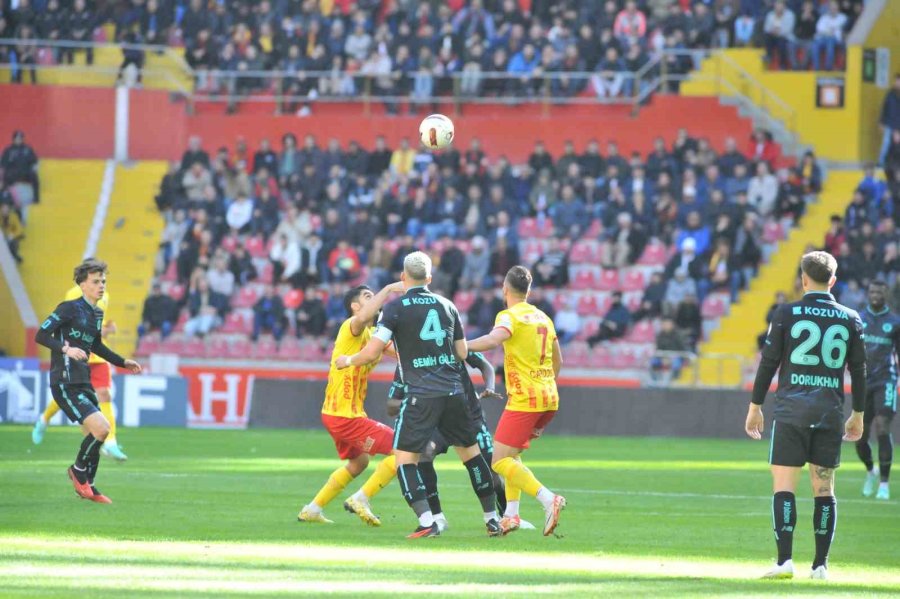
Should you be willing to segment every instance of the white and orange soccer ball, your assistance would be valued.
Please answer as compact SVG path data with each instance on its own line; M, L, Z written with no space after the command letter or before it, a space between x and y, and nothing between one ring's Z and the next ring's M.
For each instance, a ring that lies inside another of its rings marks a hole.
M454 125L451 119L441 114L433 114L424 118L419 127L420 138L423 145L428 148L433 150L448 148L451 144L454 137Z

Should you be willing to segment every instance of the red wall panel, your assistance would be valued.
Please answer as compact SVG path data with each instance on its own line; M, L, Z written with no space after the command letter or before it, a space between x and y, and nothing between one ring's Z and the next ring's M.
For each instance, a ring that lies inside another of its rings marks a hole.
M40 157L67 158L90 158L105 159L112 156L114 144L114 119L115 93L113 89L0 84L0 145L7 145L15 129L25 130L27 142L34 147Z
M496 107L466 106L464 114L455 117L458 148L466 148L473 137L479 137L485 150L491 155L506 154L514 163L526 160L536 139L543 139L552 153L560 154L565 140L572 139L580 151L588 140L596 137L602 144L615 139L624 155L636 149L646 154L658 134L671 143L679 127L685 126L693 136L707 136L715 147L720 149L726 136L735 135L743 143L752 128L749 121L740 118L734 108L721 106L715 98L686 98L668 96L656 98L634 118L626 107L602 106L552 107L546 115L543 106ZM393 147L405 136L415 144L420 116L384 116L380 106L373 106L373 114L365 115L362 105L319 105L313 117L270 116L263 105L248 106L236 115L222 115L218 107L198 106L198 114L188 117L184 102L172 101L168 92L145 90L131 91L129 154L132 159L179 159L191 134L201 136L208 151L224 145L233 148L238 137L244 137L253 151L262 138L270 138L278 149L281 136L290 131L299 138L311 132L323 146L329 138L336 138L344 145L353 139L370 148L378 134L384 134ZM5 144L14 129L23 129L40 156L60 158L107 158L113 155L115 94L113 89L0 85L0 144Z

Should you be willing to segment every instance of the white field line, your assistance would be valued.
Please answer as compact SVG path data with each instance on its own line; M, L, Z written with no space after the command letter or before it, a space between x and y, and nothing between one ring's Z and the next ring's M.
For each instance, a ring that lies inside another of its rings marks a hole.
M722 560L695 560L653 556L631 556L573 553L531 553L503 551L460 551L432 550L422 551L421 542L414 548L380 548L376 551L366 551L357 546L345 546L257 543L134 541L23 538L19 536L0 536L0 553L16 559L15 554L19 551L71 558L79 579L101 580L111 575L106 570L118 568L139 573L146 569L147 578L169 577L170 566L166 563L158 566L141 566L76 563L85 555L120 555L132 560L144 558L204 566L203 560L220 559L240 560L266 567L292 564L302 568L330 565L357 565L362 572L382 565L392 567L405 564L415 567L429 566L467 569L478 568L489 571L548 573L587 573L599 575L748 580L758 578L766 565ZM864 586L887 585L900 589L900 570L868 570L833 568L829 577L838 583ZM35 565L26 559L14 564L7 558L0 562L0 577L27 575L23 568L37 568L33 575L43 576L45 567L47 576L62 577L63 564ZM223 565L222 569L234 574L241 570Z

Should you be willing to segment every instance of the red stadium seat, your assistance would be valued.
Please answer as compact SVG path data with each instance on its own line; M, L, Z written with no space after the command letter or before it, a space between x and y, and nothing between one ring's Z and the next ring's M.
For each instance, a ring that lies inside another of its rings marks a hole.
M633 325L625 338L626 341L632 343L646 343L655 341L656 333L652 321L647 320L643 320Z
M608 369L612 367L611 353L606 346L597 346L591 351L588 362L588 365L593 368L602 369Z
M593 293L584 293L579 297L576 308L577 313L582 316L597 316L601 315L601 309L597 294Z
M232 235L228 235L222 239L221 243L221 247L229 253L233 253L239 244L240 240L236 236Z
M572 248L569 258L571 264L595 264L597 261L598 250L597 243L593 241L588 241L582 240L575 243Z
M177 262L173 258L169 263L166 269L163 274L160 278L161 281L173 282L177 280Z
M543 226L537 226L537 230L536 233L538 237L543 238L548 238L553 237L555 232L553 224L552 219L548 218L543 221Z
M304 301L305 297L304 291L300 289L292 289L284 295L283 302L286 308L294 310Z
M558 312L563 309L575 298L576 302L579 295L580 294L565 290L561 290L555 293L552 299L547 298L552 304L555 310Z
M525 239L533 238L538 236L537 220L533 218L523 218L519 220L518 231L520 238Z
M780 222L776 221L769 221L763 226L762 238L765 243L776 243L780 241L784 238L784 232Z
M522 261L528 264L534 263L544 252L544 244L539 240L531 239L524 242L522 250Z
M636 368L638 360L632 349L620 347L616 347L611 353L610 361L612 367L617 369Z
M245 240L244 245L249 255L254 258L262 258L267 257L268 253L264 241L259 237L250 237Z
M621 289L624 291L641 291L645 288L647 283L643 269L635 268L629 268L622 273L621 282Z
M301 346L297 338L290 335L284 337L278 350L277 359L289 361L298 361L302 359Z
M189 337L183 342L180 354L181 356L191 358L200 358L204 356L206 351L206 345L203 339L195 337Z
M621 284L619 271L615 269L606 269L601 272L598 282L598 289L605 291L615 291L620 289Z
M462 290L457 292L454 298L454 302L459 312L464 313L468 311L474 303L476 298L475 292L466 290Z
M701 313L704 318L718 318L724 316L728 311L729 302L723 294L710 294L705 299L701 307Z
M232 334L250 334L252 328L245 315L242 310L235 310L226 315L222 328L220 328L220 332Z
M668 258L668 250L663 244L657 243L652 243L647 245L642 255L638 261L638 264L648 266L660 266L665 264Z
M586 344L582 342L574 341L563 348L564 359L567 366L578 368L582 368L588 366L591 351Z
M578 290L592 290L597 288L598 284L595 271L589 268L583 268L578 271L571 283L571 288Z
M240 288L233 301L233 307L240 308L248 308L254 306L260 296L259 292L256 286L251 284L243 286Z
M582 321L582 328L577 337L578 340L586 340L595 334L599 329L601 319L598 317L585 317Z
M235 359L245 359L253 354L253 345L249 339L250 338L236 338L231 340L230 340L226 348L226 356L224 357Z
M267 261L259 270L258 277L258 282L265 284L272 284L274 277L274 267L272 263Z
M270 360L276 358L278 353L278 345L275 341L274 338L268 335L265 335L260 337L258 341L253 345L251 355L254 359L261 360Z
M159 353L160 341L160 335L157 333L147 333L140 340L137 348L135 352L136 355L144 356L148 356L155 353Z
M169 296L173 298L176 302L180 302L184 298L187 291L185 285L179 283L175 283L169 287Z

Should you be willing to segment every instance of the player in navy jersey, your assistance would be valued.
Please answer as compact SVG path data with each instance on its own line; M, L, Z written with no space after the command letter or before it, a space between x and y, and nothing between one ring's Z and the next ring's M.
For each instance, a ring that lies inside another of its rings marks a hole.
M769 458L773 480L773 522L778 552L777 564L764 578L793 578L794 571L792 559L793 535L797 520L795 492L801 469L808 462L815 504L813 520L816 550L810 577L814 579L827 579L827 560L836 525L836 503L834 495L834 472L840 462L841 440L858 441L863 431L863 411L866 394L866 350L863 338L863 323L855 311L836 302L830 291L835 283L836 259L826 252L816 251L802 256L801 279L805 295L800 301L783 305L775 311L765 342L745 426L746 433L753 439L761 439L763 428L762 406L774 373L779 371ZM844 424L844 370L851 372L852 414Z
M402 279L406 294L385 306L382 318L372 338L362 350L350 356L339 356L336 361L337 368L369 364L379 359L388 343L393 342L403 383L407 394L401 405L395 428L394 448L398 466L397 475L404 497L419 519L419 526L408 538L439 536L440 531L428 504L424 485L418 470L419 457L437 430L454 447L467 469L473 489L481 502L487 534L499 537L500 531L491 467L481 453L477 440L478 431L468 414L463 361L469 353L458 311L452 302L431 292L427 286L431 279L432 262L423 252L413 252L405 257Z
M68 470L68 475L79 497L100 503L111 503L110 499L101 493L94 484L99 462L100 450L110 431L110 424L99 409L97 396L91 384L88 360L92 352L115 366L127 368L134 373L141 372L141 366L135 361L121 357L103 344L101 337L103 311L96 305L105 293L107 264L90 257L74 269L74 280L83 292L83 297L61 303L42 324L35 338L37 343L51 349L50 387L53 399L71 421L78 422L86 433L74 463Z
M861 315L864 327L867 362L867 388L863 435L856 445L857 454L868 469L862 495L869 497L876 493L876 484L878 484L876 499L886 500L890 499L889 482L893 451L893 441L890 430L897 406L898 364L897 357L900 352L900 317L886 306L887 284L882 281L874 281L868 287L868 305ZM878 455L879 467L875 468L869 440L871 432L875 434L878 444Z

